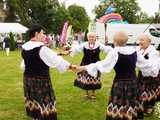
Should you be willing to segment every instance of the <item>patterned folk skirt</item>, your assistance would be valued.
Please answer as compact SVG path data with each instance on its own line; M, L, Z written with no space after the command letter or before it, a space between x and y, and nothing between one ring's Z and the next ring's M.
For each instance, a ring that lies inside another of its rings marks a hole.
M141 100L143 104L144 110L146 110L153 107L155 104L155 100L156 102L157 97L156 93L157 83L155 79L156 78L150 77L143 77L142 73L139 71L138 78L138 85L140 96L140 100Z
M137 87L137 80L133 79L131 80L127 79L125 80L121 79L123 80L116 79L118 80L114 80L111 90L110 96L109 98L109 102L107 108L106 116L106 120L132 120L143 119L143 107L138 98L139 98Z
M49 76L41 76L25 75L24 73L24 88L25 104L27 115L31 117L32 118L39 120L57 120L57 115L55 106L56 102L56 101L50 78Z
M157 85L156 86L156 93L157 97L156 101L160 101L160 71L158 75L155 79Z
M96 78L95 78L90 75L89 75L87 71L83 71L78 73L77 72L77 77L74 82L74 86L78 87L85 90L93 90L100 89L101 88L101 84L100 77L101 76L99 71Z

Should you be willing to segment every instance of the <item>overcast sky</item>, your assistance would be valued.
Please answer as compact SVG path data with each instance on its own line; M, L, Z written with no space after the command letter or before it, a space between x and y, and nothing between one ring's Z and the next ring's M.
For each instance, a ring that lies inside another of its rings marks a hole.
M86 10L89 16L92 18L94 17L94 13L93 15L92 11L96 5L99 5L99 0L59 0L60 3L61 1L61 3L65 1L66 6L68 7L70 5L75 4L85 7ZM144 11L151 16L151 15L155 15L153 14L158 11L159 4L158 0L138 0L139 6L141 7L142 11Z

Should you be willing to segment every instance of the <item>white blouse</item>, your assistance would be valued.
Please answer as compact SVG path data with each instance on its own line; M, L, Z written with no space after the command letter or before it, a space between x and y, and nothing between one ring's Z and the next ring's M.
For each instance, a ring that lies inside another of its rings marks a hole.
M70 64L69 62L65 61L62 57L57 55L58 54L49 48L45 46L43 46L40 50L39 55L42 61L48 66L52 68L56 67L56 68L59 72L63 72L67 70L69 68ZM22 46L23 49L26 50L31 50L37 47L39 47L45 44L41 43L43 42L38 42L30 41L28 42L27 42L23 45ZM24 59L21 63L21 65L20 65L22 69L25 69Z
M129 47L125 46L127 47L115 47L111 52L110 51L108 55L104 60L96 62L97 63L93 63L89 65L88 65L85 67L89 74L95 77L96 77L98 69L100 72L104 72L109 73L114 67L117 62L118 58L118 52L122 54L127 55L134 53L137 50L133 47ZM139 67L142 72L143 75L146 76L151 76L156 77L158 74L158 70L159 72L158 66L156 62L153 62L149 60L145 60L143 56L139 53L137 51L137 59L136 66Z
M89 46L88 42L85 42L79 45L73 46L70 51L70 53L71 51L70 56L72 56L72 57L78 53L79 53L83 51L83 48L90 49L92 48L89 48ZM96 49L96 48L100 47L100 50L106 52L104 53L109 53L113 48L109 46L105 46L105 45L97 41L96 40L95 45L92 49Z
M137 52L138 52L144 56L145 56L147 53L150 61L151 59L151 61L156 63L156 65L157 63L160 69L160 61L159 63L160 59L160 54L159 53L153 45L148 45L150 46L146 49L145 50L141 49L140 49L139 45L137 48Z
M148 54L149 59L152 59L157 61L158 58L156 57L159 57L159 53L153 45L149 45L147 49L144 50L140 48L140 46L137 47L137 52L138 52L144 56L147 54Z

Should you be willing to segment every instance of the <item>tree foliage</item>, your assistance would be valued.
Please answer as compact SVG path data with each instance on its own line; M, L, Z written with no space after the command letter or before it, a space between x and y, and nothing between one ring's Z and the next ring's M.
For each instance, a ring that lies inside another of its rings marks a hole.
M14 34L11 32L9 34L9 38L10 50L13 51L16 49L16 43L14 38Z
M84 8L80 6L75 5L71 5L71 7L70 5L68 9L70 14L70 15L72 18L71 24L72 24L74 32L78 32L83 31L83 32L87 30L89 23L89 18Z
M60 34L63 28L63 26L64 22L69 21L70 24L72 20L72 18L69 13L67 9L66 9L64 5L61 6L59 6L56 13L55 18L55 22L53 24L54 27L53 28L54 33L56 34Z
M57 10L59 5L57 1L57 5L56 2L56 0L34 0L34 2L31 0L29 1L32 3L29 3L30 5L28 13L29 11L29 15L31 18L32 23L37 23L43 26L46 31L47 32L51 32L53 29L53 23L55 23L55 19L56 11Z
M5 22L15 22L16 20L16 16L14 10L15 12L15 7L12 6L15 4L15 0L14 0L10 2L9 1L9 0L6 1L8 7L9 6L10 6L8 10L6 12L6 16L8 17L5 18Z
M30 19L28 12L29 11L28 8L28 4L27 4L29 1L26 3L26 1L24 0L7 0L7 4L8 8L9 8L7 12L10 13L6 15L8 16L7 19L4 21L15 22L16 22L16 14L19 18L20 20L20 24L21 23L26 26L29 26L31 22L30 23L29 17ZM13 16L8 15L10 14Z
M154 18L155 19L152 15L150 18L147 14L148 13L142 12L141 12L137 15L136 19L136 23L149 23L154 22Z
M54 17L59 6L59 4L57 0L34 0L34 3L33 0L13 0L11 1L9 0L8 4L10 9L9 8L9 13L15 15L19 16L20 20L21 23L27 26L29 26L34 23L42 25L47 32L48 32L52 31L53 27L53 22L54 24L55 19Z
M17 22L17 21L24 25L29 27L32 24L37 23L35 24L40 24L44 29L47 32L52 32L59 35L62 30L63 25L65 21L70 21L68 22L72 25L75 32L84 31L87 29L89 22L89 18L84 8L79 6L74 5L70 6L67 10L63 4L61 6L58 1L58 0L16 0L7 0L7 5L9 8L9 10L7 12L7 16L8 16L6 20L8 22Z

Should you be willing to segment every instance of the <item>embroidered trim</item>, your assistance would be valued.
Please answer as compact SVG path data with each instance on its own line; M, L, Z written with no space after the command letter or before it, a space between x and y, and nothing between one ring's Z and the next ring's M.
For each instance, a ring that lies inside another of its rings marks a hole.
M25 107L30 111L39 111L42 116L49 116L51 114L55 114L57 110L56 110L55 106L56 102L53 103L55 104L50 103L45 106L44 103L42 107L37 101L33 100L34 101L30 100L26 100L25 98Z
M114 118L121 118L119 119L126 118L128 120L132 120L132 119L137 117L137 111L143 111L143 107L141 105L139 106L135 106L134 108L130 106L129 107L125 106L120 106L118 109L117 105L113 105L113 103L110 103L107 108L107 113L106 111L107 116Z

